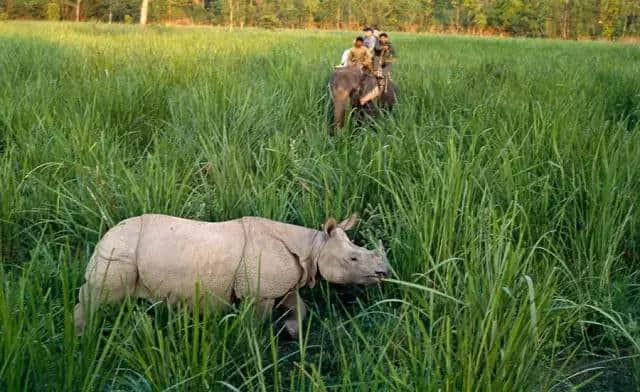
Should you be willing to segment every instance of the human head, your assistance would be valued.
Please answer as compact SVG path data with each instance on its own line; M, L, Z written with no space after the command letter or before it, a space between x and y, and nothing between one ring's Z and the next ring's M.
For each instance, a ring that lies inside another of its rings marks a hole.
M369 36L373 35L373 29L369 27L366 27L364 30L365 33L367 37L371 37Z
M384 43L388 42L388 37L387 33L383 33L381 34L380 34L379 38L380 42L384 44Z
M361 36L359 36L355 39L354 46L358 48L363 46L364 42L364 38Z

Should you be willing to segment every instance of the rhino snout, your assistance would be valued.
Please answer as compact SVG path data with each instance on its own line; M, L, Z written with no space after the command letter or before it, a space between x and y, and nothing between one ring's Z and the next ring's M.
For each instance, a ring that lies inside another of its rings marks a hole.
M381 280L390 276L390 267L387 261L386 262L386 257L380 257L375 263L373 267L370 271L371 271L369 277L373 279L373 282L380 282Z
M385 266L384 268L381 268L375 271L376 276L380 278L384 278L388 277L389 273L389 271L388 267Z

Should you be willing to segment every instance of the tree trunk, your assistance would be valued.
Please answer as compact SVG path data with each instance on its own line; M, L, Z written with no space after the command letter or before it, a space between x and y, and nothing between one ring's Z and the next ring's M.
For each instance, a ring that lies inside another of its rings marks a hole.
M229 0L229 30L232 30L233 26L233 6L234 8L233 0Z
M78 22L80 21L80 12L82 0L78 0L76 1L75 14L75 21Z
M108 19L108 24L112 24L113 14L111 9L109 10Z
M141 8L140 21L140 25L145 26L147 23L149 0L142 0Z

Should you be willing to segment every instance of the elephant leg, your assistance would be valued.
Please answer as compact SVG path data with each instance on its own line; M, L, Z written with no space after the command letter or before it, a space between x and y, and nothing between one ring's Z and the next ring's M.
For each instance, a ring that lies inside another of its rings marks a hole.
M304 303L296 291L290 293L282 300L281 305L286 308L288 314L285 323L285 327L290 336L294 339L298 337L300 324L307 314L306 307Z
M394 105L396 101L396 92L395 87L392 81L387 81L386 90L380 97L380 102L382 107L387 110L391 110Z

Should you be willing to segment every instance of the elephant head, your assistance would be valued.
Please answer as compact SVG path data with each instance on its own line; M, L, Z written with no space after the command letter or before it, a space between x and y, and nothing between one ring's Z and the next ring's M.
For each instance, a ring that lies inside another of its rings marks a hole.
M361 96L373 90L377 85L377 78L372 74L363 70L361 66L353 65L346 67L337 69L333 75L330 84L334 109L334 130L338 131L343 128L345 120L346 112L352 102L357 102ZM395 91L391 83L389 83L391 87L380 98L382 106L390 109L395 99ZM374 113L370 110L366 111L370 114Z
M344 125L346 112L351 102L357 100L362 93L370 91L376 86L376 80L374 76L369 73L364 71L361 66L355 65L337 69L333 75L330 85L333 99L334 109L334 125L337 130L341 129Z

